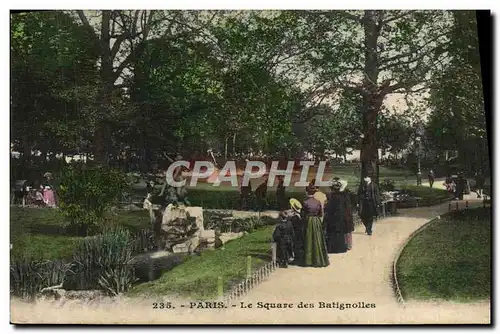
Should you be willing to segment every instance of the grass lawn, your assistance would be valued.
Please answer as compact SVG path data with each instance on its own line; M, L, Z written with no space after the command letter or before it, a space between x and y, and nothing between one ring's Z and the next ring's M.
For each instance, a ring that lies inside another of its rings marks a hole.
M397 276L404 299L441 299L462 302L480 300L490 298L491 276L491 208L477 208L451 214L432 224L411 240L402 253L397 266Z
M135 286L130 293L131 295L154 296L163 295L180 296L196 299L209 299L217 296L217 282L220 275L223 279L225 293L229 288L246 276L247 264L247 256L252 256L252 269L255 270L271 260L271 254L270 243L273 226L269 226L235 240L230 241L222 248L204 251L200 256L191 256L182 264L165 273L157 280Z
M68 233L64 227L64 219L59 210L55 209L41 208L32 208L10 207L10 243L14 244L10 255L17 259L26 256L41 259L70 259L76 241L82 238ZM133 232L149 226L149 217L146 211L129 212L125 211L118 211L117 214L110 214L106 217L110 223L120 224L126 227Z

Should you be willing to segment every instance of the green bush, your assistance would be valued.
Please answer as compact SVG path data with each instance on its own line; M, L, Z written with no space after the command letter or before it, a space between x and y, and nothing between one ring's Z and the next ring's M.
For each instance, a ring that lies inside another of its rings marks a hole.
M10 272L10 291L11 295L24 299L33 300L42 289L48 287L57 285L62 283L69 266L60 260L53 261L39 260L31 258L25 258L23 259L11 259Z
M129 191L129 183L126 175L120 171L104 167L87 167L83 165L70 166L64 169L62 173L60 191L60 208L69 226L76 229L79 235L86 235L92 230L98 228L103 221L104 214L109 207L125 192Z
M455 196L454 195L445 190L441 189L433 188L422 186L413 186L407 185L404 190L411 196L416 197L422 198L418 201L419 206L430 206L439 204L451 199ZM405 207L411 206L411 203L398 203L398 207L404 208Z
M99 235L85 238L78 243L74 251L71 267L66 276L63 286L64 289L79 290L92 290L97 289L102 290L114 295L128 290L135 280L132 267L129 265L132 258L133 245L133 241L128 231L119 227L117 229L109 230Z

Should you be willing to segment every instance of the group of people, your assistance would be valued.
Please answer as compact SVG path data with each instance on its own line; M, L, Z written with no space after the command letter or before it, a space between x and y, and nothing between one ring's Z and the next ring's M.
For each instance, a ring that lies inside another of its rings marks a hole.
M31 184L26 180L17 180L12 187L12 196L11 200L12 204L17 204L41 207L57 207L57 202L56 193L52 183L53 178L52 173L46 172L43 176L44 182L35 181Z
M14 191L13 200L13 204L17 204L16 203L29 206L44 207L56 207L56 198L55 193L51 185L41 185L37 187L25 186L19 188Z
M320 191L313 180L306 189L307 197L302 203L296 199L290 199L289 208L280 212L278 223L273 233L273 240L276 244L276 259L280 266L285 267L291 264L309 267L325 267L330 264L328 254L349 252L352 248L352 234L354 230L353 209L350 191L346 189L347 183L336 177L332 180L330 188L331 192L327 195ZM365 177L358 191L358 207L359 215L365 227L366 235L372 235L373 221L378 214L378 208L380 201L377 187L372 183L370 177Z

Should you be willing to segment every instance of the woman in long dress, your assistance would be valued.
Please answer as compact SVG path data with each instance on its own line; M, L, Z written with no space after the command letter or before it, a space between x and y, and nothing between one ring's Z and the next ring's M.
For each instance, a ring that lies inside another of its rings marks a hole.
M346 253L352 246L351 232L353 231L353 224L351 208L349 196L347 192L342 191L343 186L340 180L336 177L333 181L325 210L324 224L325 228L325 234L328 253Z
M314 267L325 267L329 265L329 261L323 229L322 223L323 209L320 201L314 198L314 194L317 188L308 186L306 190L307 192L307 198L303 204L304 216L305 220L304 253L303 266Z

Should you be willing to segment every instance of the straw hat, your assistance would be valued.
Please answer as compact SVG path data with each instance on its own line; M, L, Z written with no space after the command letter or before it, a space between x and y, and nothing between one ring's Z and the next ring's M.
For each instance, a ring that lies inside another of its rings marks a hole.
M291 198L289 201L290 206L294 211L298 212L302 209L302 205L300 201L294 198Z

